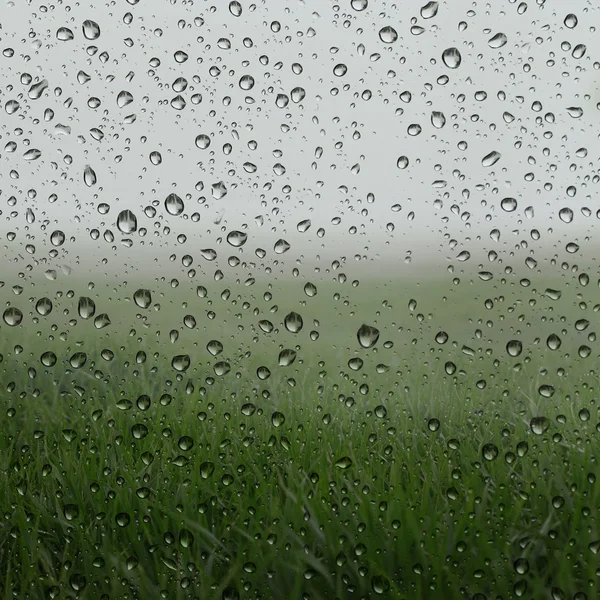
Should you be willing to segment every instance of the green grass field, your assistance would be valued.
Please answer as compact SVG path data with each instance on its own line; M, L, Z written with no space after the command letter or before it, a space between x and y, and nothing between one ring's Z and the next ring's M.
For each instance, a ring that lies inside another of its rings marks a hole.
M151 306L141 309L133 300L137 284L99 290L73 284L73 294L39 290L26 302L6 292L5 302L22 307L23 324L2 328L0 467L4 484L0 490L0 593L2 598L263 598L351 599L368 598L581 599L598 597L600 557L598 454L600 436L593 327L597 285L583 286L571 275L524 285L480 281L358 285L341 280L317 284L317 295L304 293L305 279L268 288L210 282L205 295L192 286L155 285ZM371 348L361 347L356 335L362 323L379 329L380 337ZM80 295L95 299L95 316L77 314ZM33 307L44 293L55 305L43 318ZM112 324L99 328L92 323L98 314L107 313ZM303 326L288 318L291 310L302 316Z

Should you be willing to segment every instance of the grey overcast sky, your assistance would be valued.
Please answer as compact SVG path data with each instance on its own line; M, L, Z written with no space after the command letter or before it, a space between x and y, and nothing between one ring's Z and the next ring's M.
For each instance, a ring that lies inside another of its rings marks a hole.
M524 265L525 259L594 260L598 150L598 6L586 1L410 2L382 2L377 0L224 2L141 0L43 3L1 0L0 22L1 70L1 233L6 269L24 270L28 264L36 274L66 266L83 275L107 272L163 276L187 270L181 264L189 254L195 268L210 275L233 255L247 262L231 271L241 278L264 275L266 266L286 275L300 261L304 269L344 259L369 273L387 272L391 264L405 275L488 264L491 250L506 264ZM137 230L123 233L117 226L118 215L127 209L137 219ZM227 234L236 229L247 234L247 243L239 250L226 243ZM183 213L171 215L164 202L174 192L184 201ZM64 231L65 243L54 248L50 240L53 232ZM273 249L279 239L287 240L291 248L280 256ZM97 175L94 186L84 183L86 165ZM35 99L36 84L44 80L48 87ZM311 228L301 233L297 224L308 219ZM565 250L570 241L578 244L576 253Z

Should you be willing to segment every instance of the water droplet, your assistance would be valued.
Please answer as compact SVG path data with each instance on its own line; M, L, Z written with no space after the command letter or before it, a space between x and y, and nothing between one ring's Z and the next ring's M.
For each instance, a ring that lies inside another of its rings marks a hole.
M285 316L284 321L284 325L287 330L292 333L296 333L300 332L303 327L303 320L300 314L294 312L290 312Z
M89 187L96 185L97 181L97 177L95 171L88 165L85 166L83 177L84 183Z
M223 344L219 341L217 340L213 340L208 342L207 347L208 352L215 357L222 353L224 348Z
M279 239L274 245L274 252L277 254L282 254L286 252L291 248L290 244L286 241L282 239Z
M317 287L312 283L309 282L305 284L304 289L305 294L310 297L313 297L317 295Z
M512 340L507 343L506 348L508 354L512 357L518 357L522 352L523 347L522 343L518 340Z
M571 13L566 16L564 20L564 24L567 28L572 29L576 27L578 23L578 19L576 15Z
M407 156L400 156L397 161L397 167L402 170L407 168L409 164L409 160Z
M342 63L336 65L333 70L334 75L338 77L342 77L343 76L347 73L348 69L346 65Z
M573 118L579 118L583 116L583 109L580 107L576 107L572 106L574 107L568 107L567 110L568 114Z
M336 467L342 470L344 470L348 469L352 466L353 462L351 458L347 456L344 456L336 461L335 464Z
M435 341L439 344L443 345L444 344L448 341L449 337L449 336L445 331L441 331L437 333L435 337Z
M450 47L443 51L442 58L443 62L448 68L453 69L457 69L461 65L462 59L461 55L458 49L454 47Z
M134 301L137 306L144 309L148 308L151 304L152 300L152 296L150 290L146 289L138 289L133 296Z
M125 527L129 525L131 519L130 518L129 514L124 512L119 512L115 517L115 521L119 527Z
M514 198L506 197L508 198L504 198L501 202L501 208L506 212L514 212L517 208L518 204L516 199Z
M57 358L55 354L51 351L47 351L42 354L40 358L40 362L45 366L49 368L53 367L56 363L57 362Z
M223 181L212 184L211 192L213 199L219 200L226 196L228 191Z
M235 230L230 232L227 236L227 242L234 247L242 247L246 242L248 237L246 233L239 231Z
M357 338L360 345L364 348L370 348L374 346L377 342L379 338L380 334L379 330L375 327L364 324L359 328L357 334Z
M559 217L563 222L567 223L571 223L574 217L574 215L573 210L567 207L563 208L559 211Z
M311 220L307 219L300 221L297 225L297 229L300 233L304 233L310 229L311 225Z
M121 233L128 234L135 232L137 229L137 219L135 215L129 210L127 209L120 212L117 218L117 227Z
M279 353L278 360L278 365L284 367L290 366L296 360L297 354L295 350L289 349L284 349Z
M199 134L195 139L195 145L200 149L206 149L210 146L211 140L211 139L208 135L204 134Z
M455 364L453 362L449 361L445 363L445 371L448 375L452 375L456 373L457 368Z
M242 7L241 3L237 0L232 0L229 4L229 10L232 15L236 17L238 17L242 15Z
M42 316L47 316L52 310L53 305L49 298L44 297L39 299L36 304L36 311Z
M446 118L444 113L437 111L433 111L431 115L431 122L434 127L438 129L442 129L446 123ZM407 163L408 165L408 159L406 159ZM407 157L402 157L405 158Z
M306 92L304 88L300 87L297 87L293 88L290 94L292 101L297 104L301 102L306 96Z
M132 426L131 429L132 436L136 439L143 439L148 436L149 431L146 425L142 423L137 423Z
M387 44L391 44L397 41L398 37L398 33L393 27L389 26L384 26L379 32L379 37L381 41Z
M101 33L99 25L95 21L89 20L85 20L82 26L84 37L88 40L95 40L99 38Z
M428 429L433 432L434 432L438 431L440 427L440 423L439 419L435 418L433 418L428 420Z
M48 88L48 80L44 79L39 82L31 86L28 92L29 98L33 100L36 100L40 98L45 90Z
M428 1L425 5L421 7L420 12L422 19L428 19L433 18L437 15L439 7L439 2L435 1Z
M557 335L553 333L549 335L546 341L547 346L550 350L555 351L559 349L562 344L561 338Z
M23 314L18 308L14 307L8 307L3 314L3 320L7 325L12 327L17 326L22 322L23 318Z
M579 59L583 57L586 53L587 49L586 45L582 44L577 44L579 45L576 45L572 52L572 56L576 59Z
M555 392L555 388L551 385L547 384L542 384L538 389L538 394L545 398L549 398L553 396Z
M129 91L123 90L117 96L117 106L122 109L133 102L133 95Z
M364 11L368 6L368 0L351 0L351 6L353 10L358 11Z
M482 162L482 166L486 167L490 167L494 165L499 161L501 157L500 153L496 151L493 151L483 157Z
M285 422L285 417L283 413L276 411L277 412L273 412L271 419L272 424L274 427L278 427L282 426Z
M88 319L94 316L96 309L95 302L91 298L87 297L80 297L78 304L78 310L79 314L82 319Z
M72 521L78 518L79 514L79 507L75 504L66 504L63 508L63 515L67 521Z
M32 161L38 159L42 156L42 152L38 149L30 149L25 152L23 156L24 160Z
M189 367L191 363L191 359L190 359L189 355L176 355L172 360L171 364L174 369L179 372L185 372Z
M550 421L545 417L533 417L530 421L530 428L532 432L536 435L543 435L548 429L550 425Z
M379 595L386 594L390 589L390 583L388 579L382 575L378 575L371 578L371 587L374 593Z
M170 193L166 198L164 202L165 208L168 213L173 216L177 216L183 213L184 209L184 203L181 197L174 193Z
M503 47L507 42L507 36L503 33L496 33L493 37L489 39L488 44L491 48L496 49Z
M207 479L212 476L213 472L214 474L215 467L214 463L210 462L206 461L208 462L203 462L200 466L199 470L200 474L203 479Z
M66 27L60 27L57 31L56 36L59 41L61 41L65 42L70 41L74 39L74 34L72 30Z
M184 548L189 548L193 545L194 541L194 536L189 530L184 528L180 532L179 537L179 541L180 545Z
M482 455L485 460L490 461L494 461L498 457L499 453L498 447L492 443L486 443L482 448Z
M69 362L72 368L77 369L82 368L86 364L87 360L87 354L84 352L76 352L70 357Z

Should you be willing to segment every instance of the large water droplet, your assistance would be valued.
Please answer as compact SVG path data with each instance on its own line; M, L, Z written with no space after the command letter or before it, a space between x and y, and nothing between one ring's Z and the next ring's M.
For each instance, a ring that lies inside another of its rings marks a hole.
M380 334L379 330L375 327L364 324L359 328L357 334L357 338L360 345L364 348L370 348L374 346L377 342L379 338Z
M482 166L486 167L490 167L494 165L499 161L501 157L500 153L496 151L493 151L483 157L482 162Z
M127 209L120 212L117 219L117 226L120 231L125 234L129 234L135 232L137 229L137 219L133 212Z
M181 197L174 193L170 193L166 198L164 203L166 211L171 215L177 216L183 213L184 209L184 203Z
M246 242L248 237L246 233L239 231L235 230L230 232L227 236L227 242L234 247L239 247L243 246Z
M501 202L501 207L504 211L508 212L512 212L516 210L518 205L517 200L513 198L507 197L508 198L504 198Z
M453 69L457 69L461 65L462 59L461 55L458 49L454 47L450 47L443 51L442 58L443 62L448 68Z
M356 11L364 11L368 6L368 0L351 0L351 7Z
M100 36L100 29L99 25L95 21L89 20L85 20L82 26L84 37L88 40L97 40Z
M284 367L289 366L295 362L297 355L296 351L291 349L285 349L280 352L278 359L278 365Z
M83 367L87 361L87 354L84 352L77 352L72 355L69 361L71 365L74 369L78 369Z
M138 289L133 296L134 301L137 306L144 309L148 308L151 304L152 300L152 296L150 290L146 289Z
M53 306L51 301L48 297L43 297L38 300L35 307L38 314L42 316L46 316L51 313Z
M506 348L508 354L512 357L518 357L522 352L523 347L522 343L518 340L512 340L507 343Z
M95 303L91 298L87 297L80 297L78 304L78 310L79 314L82 319L88 319L94 316L96 308Z
M211 192L213 199L219 200L226 196L228 191L223 181L212 184Z
M117 104L119 108L123 108L133 102L133 95L129 92L125 90L123 90L118 94L117 99Z
M39 82L31 86L28 92L29 98L33 100L36 100L40 98L45 90L48 88L48 80L44 79Z
M172 360L171 364L174 369L179 372L185 372L189 367L191 363L191 358L187 355L176 355Z
M204 134L201 134L195 137L195 145L200 149L206 149L210 146L211 140L211 139L208 135Z
M90 165L86 165L83 176L84 183L89 187L96 185L97 181L97 177L95 172Z
M288 331L292 333L296 333L300 332L303 327L303 320L300 314L294 312L290 312L285 316L284 321L284 325Z
M26 160L31 161L39 159L42 155L42 152L38 149L29 149L24 153L23 158Z
M23 314L18 308L14 307L8 307L3 314L3 320L7 325L12 327L17 326L22 322L23 318Z
M572 13L570 13L564 18L564 23L567 28L572 29L576 27L578 23L578 19L576 15Z
M74 34L72 30L66 27L60 27L57 31L56 36L59 41L61 41L65 42L70 41L74 39Z
M389 26L384 26L379 32L379 37L382 42L389 44L396 42L398 38L398 33L393 27Z
M503 33L496 33L493 37L489 39L488 44L491 48L496 49L503 47L507 42L507 36Z
M286 241L282 239L279 239L274 245L274 252L277 254L282 254L286 252L291 248L290 244Z
M439 2L435 1L429 1L425 5L421 7L420 12L422 19L429 19L434 17L437 15L439 7Z

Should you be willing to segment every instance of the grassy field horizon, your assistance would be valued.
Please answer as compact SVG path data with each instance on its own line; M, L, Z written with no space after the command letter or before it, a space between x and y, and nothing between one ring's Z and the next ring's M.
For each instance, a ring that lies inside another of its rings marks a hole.
M595 554L600 553L596 454L600 428L594 358L568 360L590 342L588 313L598 309L582 298L587 286L573 273L569 278L543 279L529 286L501 284L500 289L479 278L449 286L443 279L411 286L399 281L355 286L346 278L315 283L316 295L305 279L265 286L221 281L156 284L150 298L132 283L112 291L81 283L52 296L52 311L42 316L32 295L21 325L2 325L3 434L0 440L4 486L0 501L5 523L0 539L2 596L109 598L343 598L593 598L599 571Z

